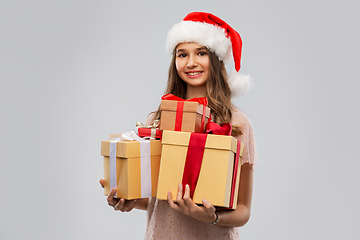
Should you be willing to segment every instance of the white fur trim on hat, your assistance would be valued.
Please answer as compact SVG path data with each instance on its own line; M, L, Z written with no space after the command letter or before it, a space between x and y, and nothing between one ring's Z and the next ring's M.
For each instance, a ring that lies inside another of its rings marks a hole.
M214 52L217 57L222 61L227 62L231 57L231 47L232 47L230 39L226 37L226 34L224 29L208 23L201 22L185 21L175 24L169 31L167 36L166 45L166 51L172 54L174 50L179 43L191 42L195 42L203 46L207 47L210 51Z
M228 81L229 84L232 92L232 97L242 96L248 93L248 92L252 86L252 80L249 75L244 75L235 71L232 71L229 76Z

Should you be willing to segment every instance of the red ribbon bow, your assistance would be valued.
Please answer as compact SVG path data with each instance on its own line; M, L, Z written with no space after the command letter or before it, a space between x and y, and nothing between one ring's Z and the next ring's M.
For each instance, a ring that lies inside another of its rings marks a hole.
M207 106L208 102L208 101L206 97L194 98L186 100L176 96L172 94L167 94L161 97L162 100L167 100L184 101L197 102L205 106Z
M206 133L210 134L223 135L231 136L232 131L232 127L230 123L224 123L220 125L219 125L216 123L212 122L208 122L206 125Z

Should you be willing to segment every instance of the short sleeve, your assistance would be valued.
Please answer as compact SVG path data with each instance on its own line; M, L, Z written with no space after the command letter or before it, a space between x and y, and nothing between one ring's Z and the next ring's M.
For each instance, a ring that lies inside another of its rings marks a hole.
M258 161L258 156L255 139L253 128L250 119L240 110L236 108L235 107L232 111L232 119L231 124L234 125L239 126L240 129L242 134L236 137L243 145L244 143L244 151L243 156L241 160L241 164L248 163L252 164L256 164Z

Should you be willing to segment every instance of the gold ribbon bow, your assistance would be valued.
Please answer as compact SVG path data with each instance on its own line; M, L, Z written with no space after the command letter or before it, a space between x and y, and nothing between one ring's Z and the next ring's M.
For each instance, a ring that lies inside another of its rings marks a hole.
M144 124L140 122L136 122L136 127L139 128L158 128L160 122L159 120L155 120L153 124L151 125L144 125Z

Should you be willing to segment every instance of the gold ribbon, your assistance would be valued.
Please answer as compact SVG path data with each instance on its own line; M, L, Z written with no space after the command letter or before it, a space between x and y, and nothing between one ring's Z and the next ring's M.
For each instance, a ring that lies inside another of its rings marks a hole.
M144 125L144 124L140 122L136 122L136 128L158 128L160 122L159 120L155 120L153 124L151 125Z

